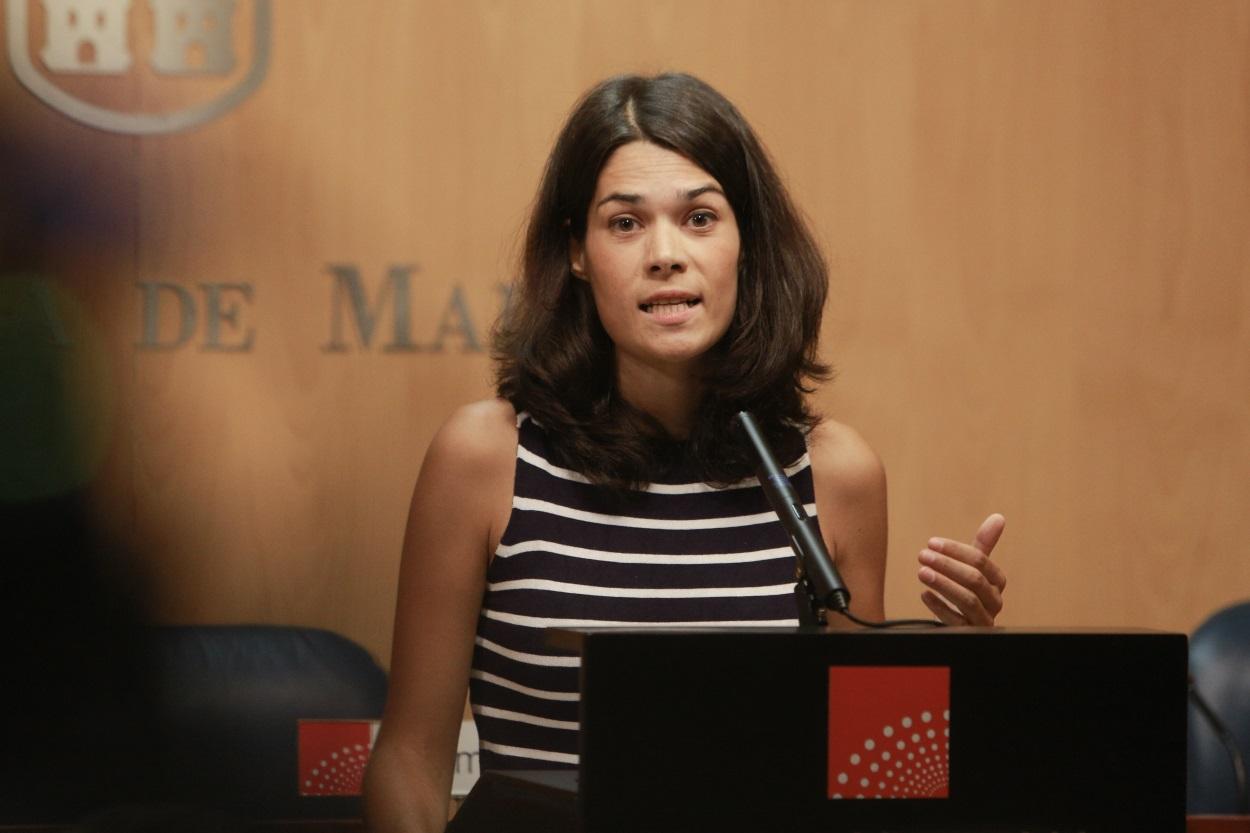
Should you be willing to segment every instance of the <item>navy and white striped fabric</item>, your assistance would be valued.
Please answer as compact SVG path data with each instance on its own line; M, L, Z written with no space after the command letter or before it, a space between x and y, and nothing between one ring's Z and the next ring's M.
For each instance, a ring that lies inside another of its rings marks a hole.
M578 761L578 659L545 647L543 628L567 626L653 625L797 625L794 595L794 558L786 535L754 478L721 490L702 483L654 483L622 500L576 473L549 463L545 431L523 413L518 419L520 437L512 515L487 573L488 584L479 621L470 684L472 707L481 740L481 769L573 767ZM787 470L809 515L815 517L814 492L807 454Z

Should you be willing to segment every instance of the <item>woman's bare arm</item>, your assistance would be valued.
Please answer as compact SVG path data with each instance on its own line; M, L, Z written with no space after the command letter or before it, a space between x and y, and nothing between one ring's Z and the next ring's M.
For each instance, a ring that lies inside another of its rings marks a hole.
M824 421L813 430L808 440L819 521L826 544L851 595L851 611L860 618L878 622L884 618L884 587L888 528L885 472L878 457L861 436L850 427L833 421ZM851 627L850 621L838 615L829 615L829 623L837 627Z
M851 610L860 618L874 622L884 620L884 583L887 543L886 483L884 470L876 454L851 427L827 420L813 430L808 442L812 463L818 513L826 543L851 594ZM929 588L920 596L925 605L946 624L992 625L1001 610L1007 575L990 556L1006 524L1002 516L995 513L985 520L969 544L952 538L931 538L920 554L919 580ZM829 623L841 627L852 626L844 617L832 616Z
M445 827L459 729L462 719L477 622L486 582L486 569L510 512L517 440L515 413L508 403L493 399L461 408L441 428L428 449L412 496L400 569L388 699L379 735L364 779L366 814L372 833L440 833Z

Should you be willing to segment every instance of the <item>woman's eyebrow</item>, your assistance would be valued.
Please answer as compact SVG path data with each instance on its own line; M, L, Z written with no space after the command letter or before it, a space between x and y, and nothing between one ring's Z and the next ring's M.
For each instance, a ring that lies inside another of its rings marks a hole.
M604 197L594 204L596 209L609 202L622 202L633 205L645 202L645 198L639 194L615 192ZM688 201L694 200L706 193L715 193L727 199L722 189L715 184L708 184L683 192L678 192Z
M608 195L601 199L595 205L595 209L609 202L616 201L632 204L637 204L643 202L643 197L638 194L632 194L616 192Z
M723 190L719 187L713 184L709 184L685 192L686 199L693 200L705 193L716 193L725 198Z

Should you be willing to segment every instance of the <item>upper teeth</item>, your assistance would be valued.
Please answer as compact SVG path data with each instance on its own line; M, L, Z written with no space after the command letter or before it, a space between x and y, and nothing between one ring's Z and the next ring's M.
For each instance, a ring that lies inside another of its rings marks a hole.
M688 308L695 305L697 299L688 299L690 300L667 302L660 302L642 305L646 312L669 313L676 312L683 308Z

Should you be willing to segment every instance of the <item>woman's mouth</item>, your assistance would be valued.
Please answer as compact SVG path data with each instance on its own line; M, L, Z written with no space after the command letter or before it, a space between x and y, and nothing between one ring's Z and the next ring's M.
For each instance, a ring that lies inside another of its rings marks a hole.
M650 303L644 303L639 305L639 309L646 313L659 315L663 316L675 314L698 305L701 299L695 298L685 300Z

